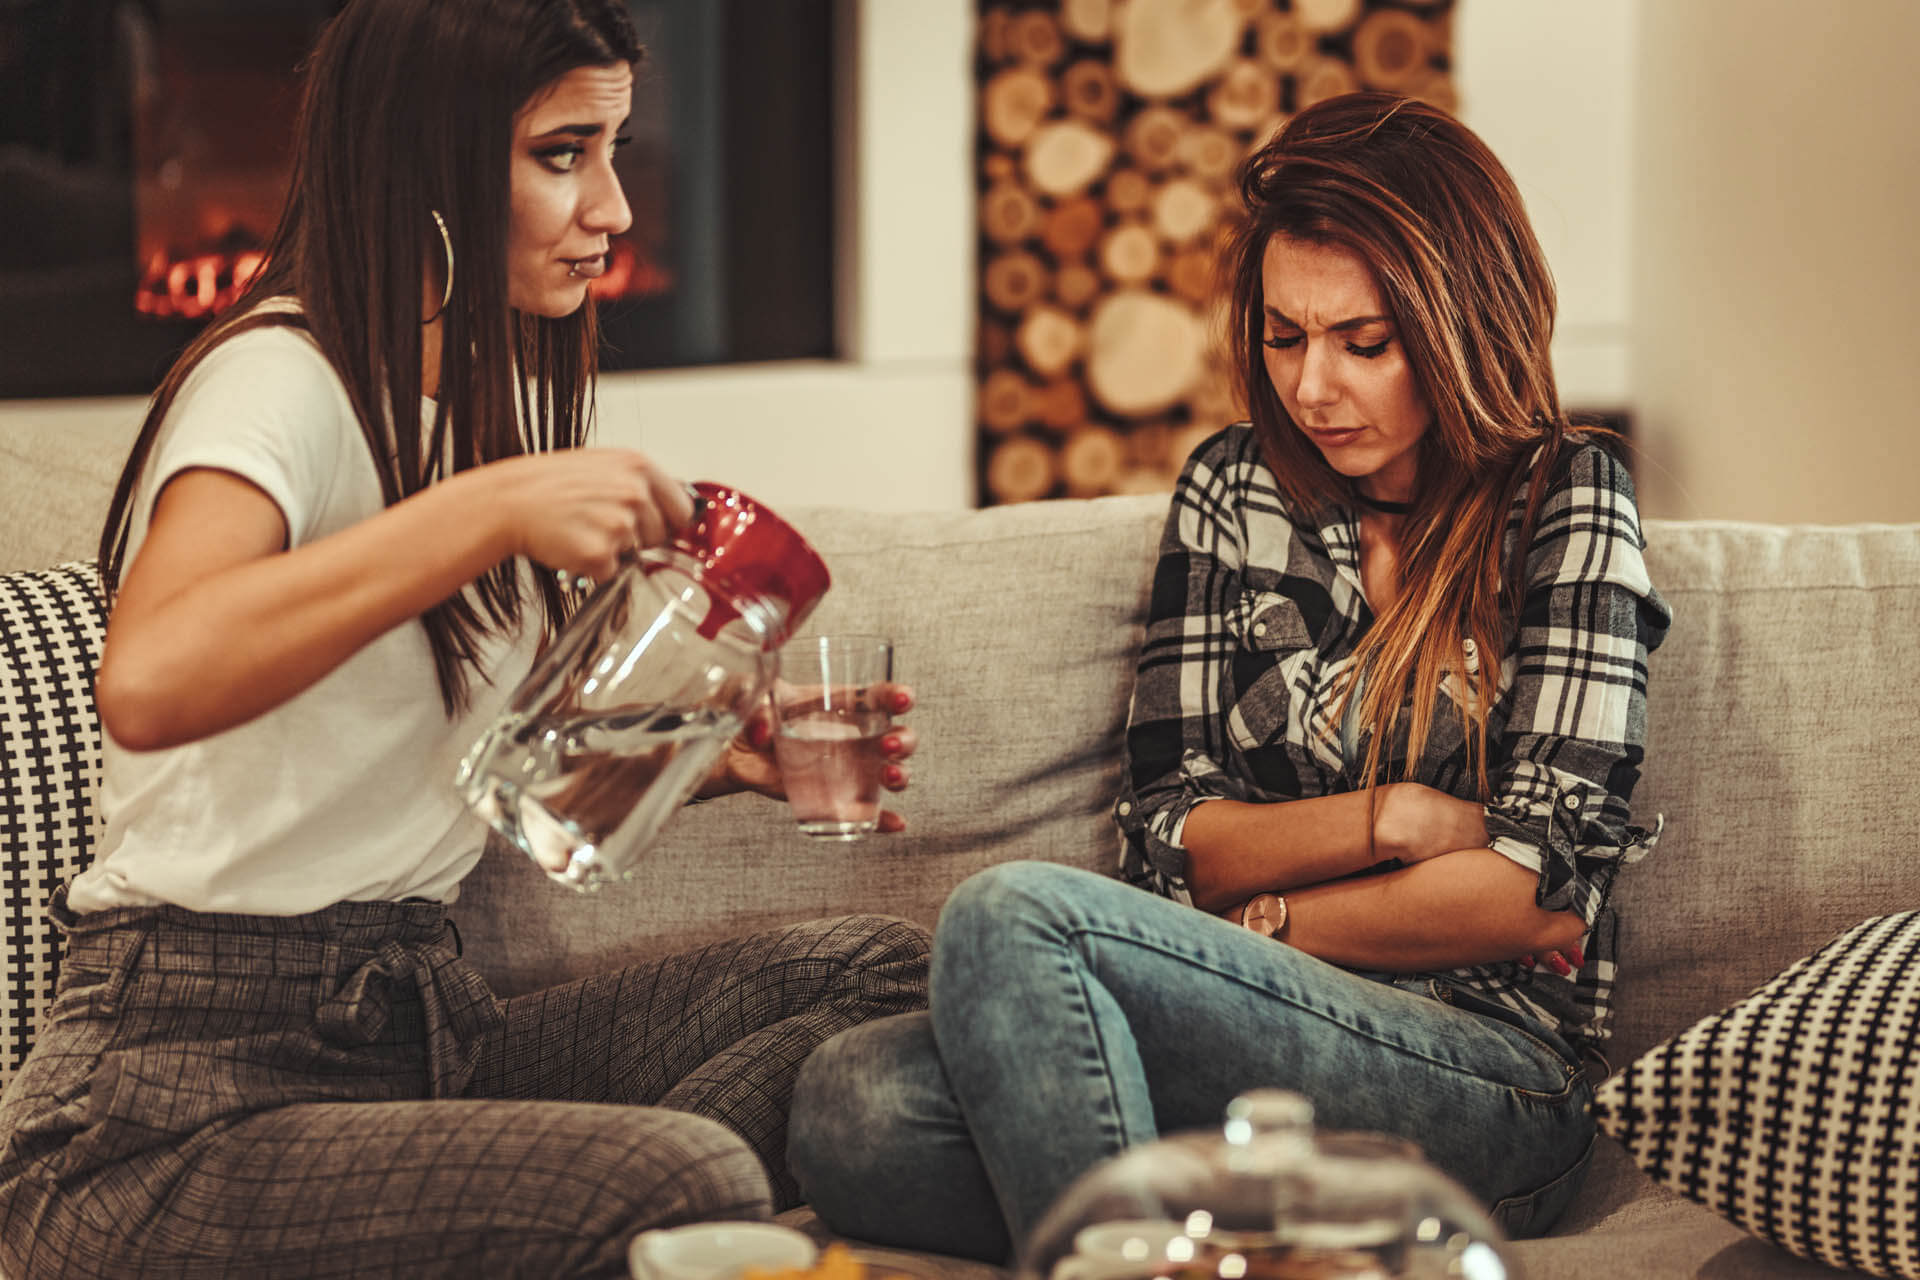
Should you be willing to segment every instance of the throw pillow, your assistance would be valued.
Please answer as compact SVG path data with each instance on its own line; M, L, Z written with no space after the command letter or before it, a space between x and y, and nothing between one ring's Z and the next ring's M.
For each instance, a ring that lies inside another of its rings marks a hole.
M1882 1276L1920 1280L1920 963L1920 910L1866 920L1782 972L1743 1001L1704 1020L1643 1056L1599 1089L1595 1106L1601 1129L1618 1139L1649 1176L1797 1255Z
M0 1005L0 1085L4 1083L30 1050L38 1018L52 998L63 942L44 912L54 888L86 866L93 844L93 803L101 768L102 733L94 707L93 678L106 626L99 579L93 563L78 562L43 571L0 575L0 876L4 876L5 901L0 907L6 970Z

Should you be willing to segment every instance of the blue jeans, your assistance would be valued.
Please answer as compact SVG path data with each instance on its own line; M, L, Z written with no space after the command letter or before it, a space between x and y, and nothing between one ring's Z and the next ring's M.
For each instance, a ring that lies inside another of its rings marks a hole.
M1103 1159L1169 1131L1218 1128L1229 1100L1252 1087L1285 1087L1311 1098L1319 1128L1393 1133L1411 1140L1477 1197L1512 1236L1537 1234L1550 1226L1576 1193L1594 1141L1590 1088L1577 1056L1553 1031L1434 978L1355 974L1196 910L1096 874L1048 863L1004 863L959 886L943 910L935 936L930 1012L871 1021L842 1033L814 1052L799 1077L790 1125L789 1162L815 1211L840 1234L900 1246L1005 1261L1070 1182Z

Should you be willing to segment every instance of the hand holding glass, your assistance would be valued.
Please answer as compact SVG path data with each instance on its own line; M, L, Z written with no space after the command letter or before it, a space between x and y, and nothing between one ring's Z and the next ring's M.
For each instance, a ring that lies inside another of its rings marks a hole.
M892 642L876 635L810 636L790 643L781 652L781 676L772 695L775 755L800 832L815 839L856 840L878 829L883 776L888 763L883 743L893 721L886 700L892 688Z

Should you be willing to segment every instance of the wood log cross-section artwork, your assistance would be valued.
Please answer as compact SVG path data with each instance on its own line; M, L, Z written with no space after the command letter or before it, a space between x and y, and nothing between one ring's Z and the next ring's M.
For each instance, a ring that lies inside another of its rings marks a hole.
M1220 253L1239 213L1238 167L1301 107L1361 87L1408 94L1450 111L1455 105L1450 63L1452 0L976 0L979 323L977 347L980 499L988 503L1169 489L1193 445L1245 412L1225 372Z

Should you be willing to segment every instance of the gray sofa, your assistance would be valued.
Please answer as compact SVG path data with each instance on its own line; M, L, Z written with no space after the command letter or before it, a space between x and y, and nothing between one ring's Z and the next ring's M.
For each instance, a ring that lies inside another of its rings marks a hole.
M1152 495L906 516L831 509L789 511L830 560L837 582L816 620L821 627L885 632L897 638L899 674L918 688L916 783L900 803L909 831L849 846L818 847L794 835L783 808L749 796L699 806L677 816L634 883L587 898L550 884L519 854L494 849L469 882L455 912L468 947L504 992L520 991L613 963L804 916L873 909L934 923L945 895L971 872L1009 858L1041 858L1110 870L1117 841L1106 811L1120 772L1122 730L1164 501ZM1658 852L1622 875L1614 897L1622 917L1616 1065L1721 1008L1859 919L1920 904L1912 726L1920 719L1920 525L1813 528L1650 521L1648 564L1677 621L1652 666L1650 760L1635 812L1668 821ZM1552 1237L1514 1246L1533 1280L1604 1276L1820 1276L1832 1271L1793 1258L1650 1182L1604 1137L1583 1197ZM0 433L0 573L86 556L125 442L54 431ZM819 1232L804 1208L789 1218ZM952 1274L990 1269L949 1261Z

